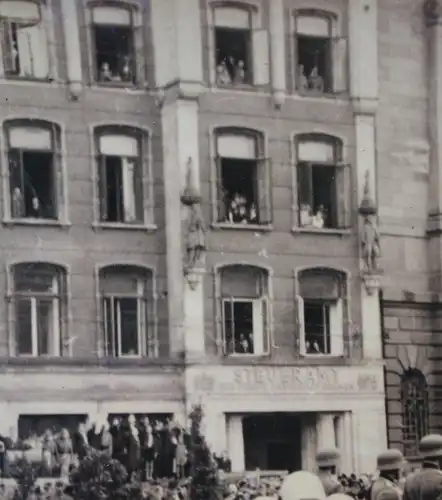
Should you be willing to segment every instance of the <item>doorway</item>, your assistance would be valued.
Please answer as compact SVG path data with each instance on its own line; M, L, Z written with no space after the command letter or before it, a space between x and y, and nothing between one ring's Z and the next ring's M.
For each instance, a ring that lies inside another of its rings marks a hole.
M246 470L262 470L277 471L286 470L290 472L302 469L301 434L302 426L299 414L287 413L267 413L243 417L243 429L245 460Z

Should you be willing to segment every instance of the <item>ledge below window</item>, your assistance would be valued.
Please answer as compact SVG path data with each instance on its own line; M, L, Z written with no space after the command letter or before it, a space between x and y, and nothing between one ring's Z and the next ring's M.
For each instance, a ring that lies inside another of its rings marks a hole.
M273 230L273 225L245 224L240 223L236 224L232 223L212 223L211 226L213 229L230 230L243 230L257 232L261 231L264 232L268 232Z
M133 230L140 231L153 232L158 229L157 225L153 224L136 224L114 223L93 223L92 226L95 230Z
M319 229L321 228L305 227L300 227L294 226L296 227L292 227L292 233L306 233L313 234L330 235L343 236L347 236L351 235L352 231L351 229L343 229L325 228Z
M336 101L341 103L350 101L350 96L348 92L337 93L329 92L328 93L324 92L323 93L319 92L311 91L312 92L306 91L302 92L298 91L294 91L293 93L287 95L287 97L302 99L307 99L316 101L320 102L321 101L328 101L328 102L332 101L336 102Z
M49 219L30 219L26 218L20 219L14 219L6 218L1 222L5 225L10 226L36 226L53 227L68 228L72 226L72 225L69 221L65 221Z
M108 84L104 83L95 83L88 86L92 91L103 91L123 93L138 94L142 95L148 91L152 90L148 83L141 85L137 85L129 83L125 84L120 84L116 82Z

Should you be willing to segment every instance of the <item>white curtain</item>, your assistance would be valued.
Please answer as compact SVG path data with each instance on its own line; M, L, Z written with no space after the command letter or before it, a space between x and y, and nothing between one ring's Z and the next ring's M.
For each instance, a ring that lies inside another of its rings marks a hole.
M49 64L48 43L44 25L41 23L30 27L17 28L17 48L20 65L20 76L28 77L29 76L41 79L47 78L49 74Z
M123 193L124 219L127 222L136 221L136 211L135 188L135 164L134 160L126 158L122 158L122 171Z

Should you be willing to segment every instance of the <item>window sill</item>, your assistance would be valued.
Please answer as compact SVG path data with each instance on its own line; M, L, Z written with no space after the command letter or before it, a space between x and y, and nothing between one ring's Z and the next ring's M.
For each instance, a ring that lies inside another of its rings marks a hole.
M148 84L140 85L128 83L125 84L116 82L110 83L102 83L96 82L89 85L90 90L96 90L114 92L124 93L129 92L132 94L145 94L147 90L151 90Z
M351 229L340 229L326 228L322 228L300 227L296 226L292 228L292 233L300 233L329 235L346 236L351 235Z
M247 86L246 85L242 86L218 86L214 85L211 89L211 91L217 93L217 92L222 93L236 93L249 95L253 93L254 94L268 95L270 92L267 85L261 86L255 86L251 85Z
M238 353L236 354L224 354L223 357L225 361L233 364L238 363L244 362L247 360L251 362L258 362L269 358L271 353L254 354Z
M114 223L107 223L97 222L92 224L92 227L96 230L128 230L143 231L152 232L158 230L157 225L153 224L136 224Z
M214 229L229 230L246 230L255 232L264 231L268 232L273 230L273 226L269 224L264 225L256 224L252 224L230 223L212 223L211 227Z
M18 219L6 218L2 221L4 225L11 226L19 226L17 225L26 226L36 226L55 227L66 228L71 227L72 224L68 221L64 221L49 219L34 219L28 218Z
M336 359L336 360L344 358L344 354L339 355L333 354L321 354L323 353L313 354L301 353L300 356L305 359L325 359L329 360Z
M15 84L32 85L47 86L49 85L53 87L61 87L66 82L63 82L59 79L55 78L39 79L37 78L27 77L11 76L3 75L3 78L0 78L0 84L9 84L13 83Z
M301 91L294 89L292 96L301 98L305 99L306 98L321 100L325 99L330 100L348 101L350 99L349 92L345 91L340 93L334 92L307 91Z

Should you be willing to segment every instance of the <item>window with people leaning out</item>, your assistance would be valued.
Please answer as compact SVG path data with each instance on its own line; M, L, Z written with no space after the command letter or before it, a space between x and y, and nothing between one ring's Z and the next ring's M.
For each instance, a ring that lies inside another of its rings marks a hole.
M339 20L333 15L311 10L295 12L294 19L295 31L294 35L296 90L300 93L325 94L338 94L347 91L347 38L339 34Z
M0 15L2 31L2 55L3 73L6 77L43 80L50 80L52 76L49 51L48 34L49 25L47 18L49 11L44 2L27 0L0 0Z
M251 130L237 129L218 129L215 134L216 154L215 162L216 166L217 202L217 222L241 226L250 225L267 225L271 223L271 199L270 162L263 154L263 135Z
M344 329L345 319L348 314L346 274L330 269L316 268L302 271L298 276L298 285L297 305L299 338L301 355L327 355L342 356L344 349Z
M221 268L218 278L219 282L222 319L222 327L224 351L225 355L264 355L268 353L270 336L269 323L268 272L261 268L245 265L232 265Z
M134 12L130 8L109 5L93 7L91 13L91 33L95 75L94 80L100 83L113 85L136 84L135 40L139 33L135 33Z
M215 82L218 87L229 86L234 87L257 86L269 84L269 58L268 31L259 25L259 11L254 8L227 7L221 6L212 10L213 22L213 37L215 68Z
M9 167L10 205L11 216L12 220L29 219L45 219L53 220L59 218L59 209L58 205L59 193L62 188L61 183L57 183L57 179L62 179L60 145L60 131L57 125L36 120L20 120L5 122L6 143Z
M298 223L300 228L309 228L318 230L325 229L348 229L351 224L351 165L342 162L342 141L333 137L316 134L308 134L296 137L296 146L297 164L296 168L298 207Z

